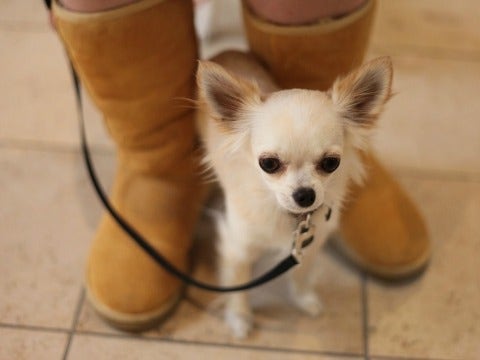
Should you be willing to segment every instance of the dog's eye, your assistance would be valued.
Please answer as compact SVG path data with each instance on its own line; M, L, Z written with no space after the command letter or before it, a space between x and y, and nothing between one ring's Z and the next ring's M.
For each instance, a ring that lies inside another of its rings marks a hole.
M281 163L279 159L274 157L267 157L265 158L260 158L259 160L259 164L263 171L270 174L277 172L281 167Z
M335 171L338 167L340 163L340 158L337 156L325 156L320 162L318 165L319 169L327 173L331 173Z

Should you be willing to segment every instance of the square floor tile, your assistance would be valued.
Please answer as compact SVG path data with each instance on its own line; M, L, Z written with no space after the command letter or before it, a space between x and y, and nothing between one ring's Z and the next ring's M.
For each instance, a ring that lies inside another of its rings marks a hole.
M480 102L475 99L480 92L480 62L438 60L407 56L394 56L393 61L394 67L393 98L387 103L385 111L379 119L379 129L374 139L379 157L390 166L447 171L480 174L480 123L477 118L480 113Z
M0 139L8 139L38 141L53 141L68 145L76 137L77 132L75 109L67 65L63 51L59 42L53 33L29 33L5 31L0 30L0 43L2 55L0 59L0 65L3 70L0 104L3 113L0 119Z
M372 36L373 46L391 50L396 53L411 52L429 53L437 55L471 57L479 59L480 53L480 28L477 21L480 16L480 6L477 0L448 1L426 0L403 0L399 1L383 0L378 2L378 8L375 25Z
M16 143L47 143L70 147L79 145L78 123L74 97L74 93L69 69L61 43L53 31L43 32L20 32L0 30L0 66L3 70L2 82L4 86L0 90L0 106L2 113L0 120L0 140ZM89 143L111 149L111 142L108 138L100 116L89 100L85 96L85 116L87 123Z
M402 183L417 201L426 218L433 242L433 257L430 265L425 274L413 282L398 286L391 286L371 281L368 287L370 323L370 350L372 355L401 356L408 358L474 359L480 358L480 279L479 275L480 263L478 259L480 250L480 183L436 180L423 180L404 178Z
M0 322L12 324L21 324L65 328L70 328L80 293L86 252L100 215L100 207L87 180L82 161L78 154L39 150L8 149L3 147L0 150L0 183L2 204L9 204L0 208L0 227L2 231L2 239L0 243L0 251L3 255L0 264ZM108 169L113 158L96 157L100 169ZM106 184L111 176L111 171L101 171L108 174Z
M0 359L11 360L31 359L40 360L61 360L64 353L67 342L68 334L46 332L22 329L6 328L0 326Z

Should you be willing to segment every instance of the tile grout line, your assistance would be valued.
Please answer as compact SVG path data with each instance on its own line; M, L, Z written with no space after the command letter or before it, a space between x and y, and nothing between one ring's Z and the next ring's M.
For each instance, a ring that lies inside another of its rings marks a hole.
M394 166L388 169L400 177L408 177L416 179L439 179L447 181L475 182L480 182L480 172L471 172L471 173L455 170L428 169L423 169L411 167L398 166L396 167Z
M12 329L23 330L33 331L40 332L59 333L63 333L68 334L69 330L67 329L51 327L41 326L32 325L18 324L0 323L0 328Z
M60 152L61 153L80 153L80 142L72 143L64 143L54 140L50 141L46 140L20 139L8 138L0 139L0 148L25 149L35 151ZM115 150L108 145L94 142L94 143L88 145L92 153L100 155L115 155Z
M378 43L372 43L368 50L370 54L383 53L387 52L396 57L413 57L420 58L443 61L452 61L478 63L480 60L480 52L473 50L466 49L468 50L455 49L444 47L408 44L404 43L399 43L392 45L376 42Z
M52 33L52 30L47 22L27 21L12 21L0 20L0 31L10 33L19 33L31 35L42 34L48 34Z
M427 358L425 357L398 356L390 355L378 355L380 356L375 356L374 360L427 360ZM428 357L428 360L457 360L459 359L449 358L436 358Z
M64 353L62 359L65 360L67 359L71 345L74 334L75 334L76 328L80 314L81 309L84 301L85 295L85 291L82 285L79 298L76 306L71 328L68 333L68 338Z
M205 346L232 349L240 349L256 351L297 354L312 355L325 355L335 357L346 357L357 358L362 355L355 353L315 350L308 350L284 348L276 348L264 346L243 344L210 342L206 341L190 340L175 338L146 336L133 336L126 334L107 333L87 330L76 331L76 335L91 336L95 337L119 339L152 342L160 342L198 346Z
M365 360L370 360L369 345L369 325L368 320L369 322L368 293L367 287L368 275L362 272L361 279L361 296L362 318L362 326L363 348Z

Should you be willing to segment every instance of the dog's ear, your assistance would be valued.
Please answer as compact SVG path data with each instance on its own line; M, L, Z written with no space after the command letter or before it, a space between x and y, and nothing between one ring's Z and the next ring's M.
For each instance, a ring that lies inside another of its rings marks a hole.
M240 118L250 105L260 102L260 92L256 83L249 81L229 72L219 65L209 61L199 61L199 65L197 73L197 83L199 91L200 100L207 105L212 115L216 118L226 122L234 121Z
M390 57L382 57L373 60L365 64L345 77L337 80L329 92L335 105L344 119L346 119L349 125L359 126L363 128L370 128L374 126L377 118L391 94L392 77L393 73L392 63Z

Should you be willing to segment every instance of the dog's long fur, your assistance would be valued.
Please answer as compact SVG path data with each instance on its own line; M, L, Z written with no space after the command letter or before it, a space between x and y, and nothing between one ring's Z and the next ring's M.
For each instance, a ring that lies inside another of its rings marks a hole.
M392 68L389 58L377 58L339 80L326 92L296 89L280 90L268 74L250 55L237 52L226 52L209 61L200 61L197 77L200 109L197 124L205 149L204 163L212 169L225 194L225 213L216 220L220 239L219 250L221 259L220 272L222 281L229 285L250 281L252 264L269 248L288 249L292 240L292 232L297 226L299 214L313 211L312 220L316 227L314 244L309 248L303 262L290 274L292 297L298 307L310 315L317 315L321 310L321 304L312 284L311 269L315 255L328 236L338 225L340 212L349 181L361 182L365 172L358 152L367 149L370 135L381 111L391 92ZM252 316L246 293L236 293L229 296L226 308L226 319L236 337L245 337L251 329ZM324 171L323 159L340 158L340 165L331 173ZM315 195L309 200L300 200L294 195L301 189L309 189L309 193ZM279 166L273 173L267 173L261 166L272 165ZM330 221L325 222L325 212L329 208L333 209Z

